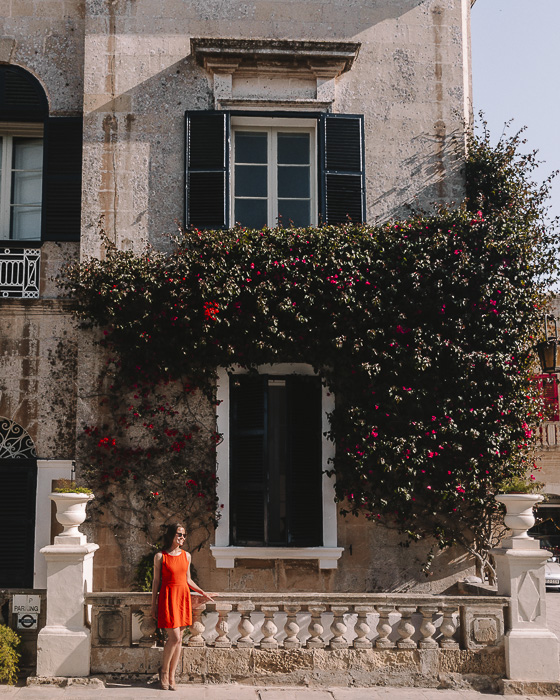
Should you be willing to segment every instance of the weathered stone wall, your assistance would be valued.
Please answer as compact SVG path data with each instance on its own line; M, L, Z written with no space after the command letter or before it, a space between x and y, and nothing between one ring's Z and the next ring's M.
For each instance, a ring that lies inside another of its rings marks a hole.
M41 83L46 92L49 103L50 115L81 115L83 102L83 61L85 0L11 0L0 5L0 62L19 66L31 72Z
M464 121L470 113L468 22L469 3L464 0L406 0L379 2L324 0L272 0L196 0L186 3L169 0L121 0L106 2L90 0L86 5L84 97L85 133L84 237L82 255L97 254L100 248L95 227L101 216L108 235L122 248L138 248L148 241L159 247L167 245L163 234L174 231L174 220L184 221L184 110L213 108L212 78L190 55L191 37L292 39L297 40L349 40L361 42L360 53L352 69L338 78L334 111L365 114L368 221L374 221L405 213L405 203L428 207L435 201L457 201L464 194L460 162Z
M461 153L463 146L463 123L470 115L469 1L463 0L190 0L14 0L1 6L0 60L29 69L44 86L53 115L84 114L83 194L81 258L101 254L100 227L122 248L140 250L147 242L164 249L177 221L184 220L184 112L188 109L208 109L214 106L213 79L190 55L190 39L195 37L359 41L362 47L352 69L336 79L335 112L365 114L366 174L368 220L372 222L407 213L405 204L430 207L433 202L456 201L462 197ZM102 360L86 335L77 336L71 319L50 276L79 252L76 244L45 244L42 248L42 299L38 302L3 301L0 415L8 415L30 432L41 458L74 458L76 433L86 424L96 422L96 406L92 401ZM444 590L469 563L451 553L437 559L429 579L418 573L428 553L427 545L399 548L397 535L355 519L339 519L339 544L346 549L336 571L319 570L316 562L277 561L266 564L245 559L233 570L217 569L207 546L194 554L194 562L201 584L208 589L255 590ZM119 537L99 527L91 531L102 547L96 558L96 586L105 590L129 586L134 560L146 551L141 539Z
M39 457L45 459L73 459L75 451L77 339L68 304L58 298L62 295L53 281L63 264L78 258L79 245L75 243L46 243L41 247L40 300L1 299L0 375L0 414L22 425L29 433L35 444ZM22 67L37 78L46 91L50 116L66 116L81 115L83 107L84 1L80 0L13 0L0 5L0 62Z
M505 673L504 651L502 647L483 651L463 650L354 650L330 651L319 649L276 650L245 649L183 648L177 672L177 683L240 683L248 685L280 685L316 687L338 686L367 687L382 686L448 688L474 688L479 691L496 692L498 681ZM157 648L125 649L109 649L93 648L92 653L92 674L106 674L115 679L130 676L152 676L156 674L161 663L161 650Z

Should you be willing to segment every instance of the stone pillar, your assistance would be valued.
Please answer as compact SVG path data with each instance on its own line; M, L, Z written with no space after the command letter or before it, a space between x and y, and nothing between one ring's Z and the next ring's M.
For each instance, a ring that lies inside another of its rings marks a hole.
M77 536L55 536L54 544L44 547L40 550L47 560L47 605L46 626L38 633L37 664L37 676L41 678L50 677L81 677L88 676L90 672L90 657L91 645L90 630L86 623L85 594L92 591L93 563L94 552L98 549L98 544L88 544L86 536L81 534Z
M506 662L506 674L508 679L516 681L535 682L558 682L560 674L558 638L547 628L546 613L545 574L544 567L550 552L541 549L537 540L527 537L511 537L503 542L503 547L491 550L496 562L498 586L498 594L512 598L507 613L505 642Z

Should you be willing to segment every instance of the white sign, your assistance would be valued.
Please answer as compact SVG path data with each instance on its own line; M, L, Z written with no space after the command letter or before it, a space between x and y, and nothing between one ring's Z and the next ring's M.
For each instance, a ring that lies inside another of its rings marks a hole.
M41 601L41 597L36 595L13 595L13 601L12 612L16 614L30 613L35 614L40 613Z
M17 625L17 629L29 629L27 630L37 629L38 619L38 614L25 613L23 614L19 613L18 616Z

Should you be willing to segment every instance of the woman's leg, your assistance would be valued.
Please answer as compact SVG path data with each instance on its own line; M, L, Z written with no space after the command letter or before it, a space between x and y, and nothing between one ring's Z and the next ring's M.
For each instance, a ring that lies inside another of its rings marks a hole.
M167 638L163 651L162 670L161 668L162 678L162 683L167 684L172 676L170 673L170 668L172 664L173 657L176 657L175 663L173 667L173 674L178 662L178 658L180 653L182 636L181 632L181 628L166 628Z
M182 647L182 643L183 633L186 627L181 627L179 628L175 628L171 631L177 635L177 639L175 648L173 653L171 657L169 668L169 676L170 686L175 687L175 674L178 664L181 652Z

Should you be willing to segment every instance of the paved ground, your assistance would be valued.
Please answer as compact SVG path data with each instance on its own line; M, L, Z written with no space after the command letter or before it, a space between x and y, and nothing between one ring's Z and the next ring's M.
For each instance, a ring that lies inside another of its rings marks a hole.
M92 700L96 698L103 700L152 700L168 697L177 700L484 700L493 696L469 690L441 690L414 688L336 688L324 689L252 687L233 684L227 685L179 685L176 692L163 691L152 685L148 687L144 684L123 683L121 684L109 684L104 688L72 686L61 688L42 686L16 688L0 685L0 700ZM560 639L560 593L547 593L548 626ZM538 696L528 695L514 695L519 700L537 700Z
M63 689L42 687L36 688L20 688L10 689L5 686L0 686L0 698L8 700L48 700L52 698L58 700L92 700L97 697L106 700L153 700L167 697L176 700L486 700L490 697L498 697L465 690L443 690L400 688L365 688L355 689L341 688L319 689L285 688L265 688L230 685L196 686L190 685L178 686L177 692L164 691L150 688L120 685L107 687L103 689L79 689L75 687L68 687ZM516 695L516 700L537 700L537 696Z

